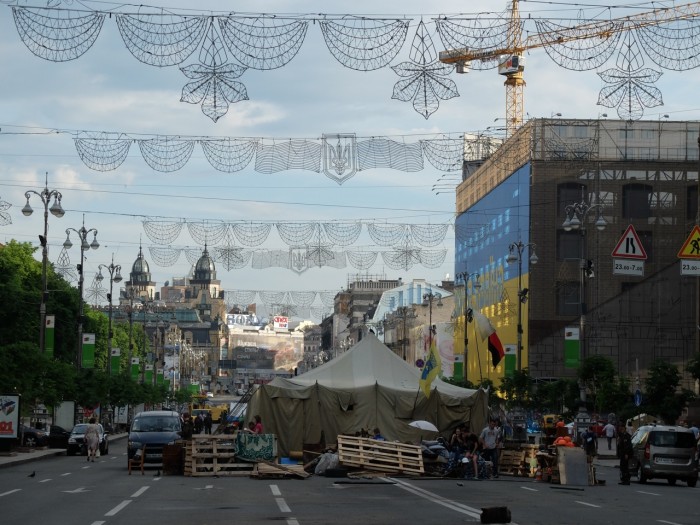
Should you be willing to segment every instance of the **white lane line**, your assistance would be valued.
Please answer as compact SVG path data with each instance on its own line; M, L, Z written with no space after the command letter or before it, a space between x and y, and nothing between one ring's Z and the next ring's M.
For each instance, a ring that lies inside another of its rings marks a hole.
M660 494L656 493L649 492L645 491L637 491L638 493L643 494L649 495L660 496Z
M0 492L0 497L1 497L12 494L16 492L18 492L22 490L20 489L15 489L7 492L1 493Z
M392 482L400 488L445 507L467 515L476 519L481 519L481 509L477 509L445 498L440 495L415 486L400 479L392 478L379 478L383 480ZM511 521L511 525L519 525L516 523Z
M105 516L113 516L115 515L129 504L130 504L132 500L125 500L105 514Z
M96 521L91 524L92 525L102 525L107 522L103 521Z
M586 502L577 500L574 501L579 504L596 508L601 508L601 506Z
M63 477L71 475L71 473L69 472L67 473L62 474L59 476Z
M143 487L133 494L132 494L131 498L136 498L143 494L144 492L150 488L149 486L145 486Z
M52 480L51 478L45 478L47 479L40 480L39 483L43 483L48 482Z
M656 520L660 523L662 523L670 525L683 525L678 523L662 520Z
M81 469L88 469L91 467L89 466L85 466L81 467Z
M521 486L520 488L524 490L533 491L538 491L538 489L536 489L529 487Z
M287 520L287 525L299 525L299 523L297 519L295 518L291 518Z
M277 504L280 511L281 512L291 512L291 510L289 506L285 502L284 498L275 498Z
M270 488L273 496L281 496L281 492L278 486L274 484L270 485Z

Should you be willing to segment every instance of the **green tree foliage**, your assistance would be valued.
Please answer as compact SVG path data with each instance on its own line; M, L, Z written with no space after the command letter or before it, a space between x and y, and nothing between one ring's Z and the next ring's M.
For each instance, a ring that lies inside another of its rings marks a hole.
M700 380L700 352L698 352L693 358L689 360L688 364L686 367L686 371L696 380Z
M529 408L531 404L533 388L533 380L529 373L528 368L521 370L517 370L513 372L511 376L503 378L499 390L505 400L507 408L519 407L524 408Z
M674 424L680 415L688 400L692 397L692 393L687 391L678 392L681 376L680 372L676 366L662 359L656 359L649 368L647 377L645 381L645 404L648 413L658 415L666 424Z
M565 415L578 407L580 396L580 392L578 384L576 380L562 378L552 382L538 382L533 396L533 406L543 413L555 413Z

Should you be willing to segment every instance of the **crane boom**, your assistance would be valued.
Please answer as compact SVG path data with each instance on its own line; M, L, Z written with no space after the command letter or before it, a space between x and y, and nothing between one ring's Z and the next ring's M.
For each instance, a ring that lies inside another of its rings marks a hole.
M607 39L615 34L628 31L634 28L654 26L676 21L693 19L700 16L700 2L693 2L678 6L655 9L641 13L613 19L589 22L568 28L534 34L522 41L522 22L518 6L519 0L512 0L506 47L472 50L465 48L446 50L439 53L440 62L457 64L461 71L468 71L468 64L473 61L485 62L499 60L499 73L506 75L506 130L508 137L522 125L524 110L524 88L526 84L523 77L524 65L521 55L530 50L580 40L585 40L594 38ZM514 67L501 68L505 61L511 61L517 57Z

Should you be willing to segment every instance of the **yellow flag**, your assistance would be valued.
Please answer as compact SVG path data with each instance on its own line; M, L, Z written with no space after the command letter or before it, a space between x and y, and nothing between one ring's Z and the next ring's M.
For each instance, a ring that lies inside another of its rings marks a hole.
M435 338L431 338L431 342L429 352L422 370L419 385L427 398L430 398L430 390L432 382L438 375L441 369L441 361L436 344Z

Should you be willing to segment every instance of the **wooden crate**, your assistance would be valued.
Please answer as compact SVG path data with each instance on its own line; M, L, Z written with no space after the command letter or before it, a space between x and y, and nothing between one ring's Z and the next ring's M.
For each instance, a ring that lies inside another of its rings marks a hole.
M504 474L518 476L525 476L529 475L530 466L525 460L525 456L526 452L523 450L513 450L505 449L500 452L498 464L498 471L499 475Z
M194 436L191 442L187 444L184 469L184 475L189 476L249 476L254 469L255 463L237 462L235 456L235 444L231 435L206 435L204 436Z
M338 452L340 465L359 467L368 470L391 473L424 474L424 467L421 446L349 436L338 436Z

